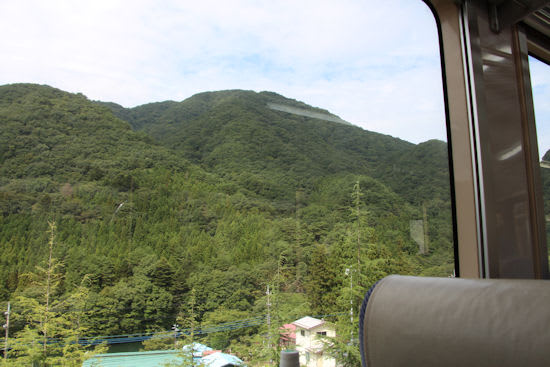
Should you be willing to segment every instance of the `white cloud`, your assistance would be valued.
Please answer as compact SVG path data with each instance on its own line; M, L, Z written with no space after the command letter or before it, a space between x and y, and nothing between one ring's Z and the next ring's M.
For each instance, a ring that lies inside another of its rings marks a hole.
M0 59L0 84L19 82L45 83L72 92L82 92L90 98L116 102L128 106L169 99L180 100L206 90L234 89L271 90L328 110L357 125L415 142L433 138L444 138L444 119L436 28L430 11L420 0L366 1L347 0L339 1L278 1L166 1L161 3L152 1L34 1L0 2L0 48L5 56Z

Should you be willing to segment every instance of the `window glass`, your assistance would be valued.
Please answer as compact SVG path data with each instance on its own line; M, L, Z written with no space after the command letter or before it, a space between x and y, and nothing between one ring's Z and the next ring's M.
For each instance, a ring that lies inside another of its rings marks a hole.
M309 330L322 324L327 335L337 334L324 356L358 365L357 329L358 313L363 296L375 282L390 274L448 277L454 275L453 232L445 120L437 29L432 13L422 1L221 1L195 2L3 2L0 6L0 26L2 53L0 65L0 305L4 309L10 301L12 313L8 342L14 359L64 364L59 358L82 359L91 348L73 341L88 337L106 341L109 353L178 348L186 359L204 351L204 346L234 354L249 366L277 362L277 347L295 343L297 323ZM44 340L40 351L29 340ZM304 360L304 345L296 345ZM71 355L62 347L75 347Z
M550 74L548 65L530 56L529 63L536 123L537 137L540 158L541 176L542 180L547 241L549 244L550 234Z

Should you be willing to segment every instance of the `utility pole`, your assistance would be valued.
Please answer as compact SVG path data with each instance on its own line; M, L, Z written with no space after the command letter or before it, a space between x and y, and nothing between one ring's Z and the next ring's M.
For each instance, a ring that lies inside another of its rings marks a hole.
M271 349L271 316L270 312L271 302L270 296L271 294L269 284L267 286L267 293L266 291L267 299L267 304L266 302L267 310L267 317L268 337L268 350L271 357L272 352ZM270 365L272 361L272 360L270 356Z
M176 349L177 337L179 330L179 325L177 324L173 324L172 328L174 331L174 349Z
M427 253L429 248L429 244L428 225L428 221L426 203L424 202L422 206L423 206L423 224L424 242L424 246L423 253Z
M11 307L10 303L8 300L7 310L4 314L6 315L6 323L7 324L3 325L6 331L5 334L4 357L6 360L8 357L8 347L9 329L10 313Z
M353 314L353 269L351 266L350 268L346 268L345 274L350 276L350 321L352 326L350 332L350 346L353 342L354 319Z
M295 239L297 247L298 249L300 246L301 241L300 230L301 230L300 225L298 210L298 208L300 197L300 190L296 190L295 195L295 225L296 223L295 230Z

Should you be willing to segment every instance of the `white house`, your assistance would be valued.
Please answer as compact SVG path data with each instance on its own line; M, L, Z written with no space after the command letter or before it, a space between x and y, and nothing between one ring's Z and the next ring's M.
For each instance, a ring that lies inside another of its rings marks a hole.
M336 362L334 358L328 356L324 351L325 347L319 337L322 336L335 337L336 335L334 325L323 320L321 320L307 316L291 323L296 326L296 349L300 355L300 366L315 367L336 367Z

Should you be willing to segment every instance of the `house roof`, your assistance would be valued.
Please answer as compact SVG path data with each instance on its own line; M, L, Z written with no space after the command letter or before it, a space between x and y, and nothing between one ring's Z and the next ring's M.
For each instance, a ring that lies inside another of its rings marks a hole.
M295 331L296 329L296 325L292 324L284 324L283 326L279 328L281 331L281 338L285 340L291 339L295 340L296 339L296 335Z
M166 350L139 352L111 353L97 355L85 361L82 366L85 367L97 366L104 367L157 367L164 366L171 363L179 365L184 362L184 356L180 353L183 351L190 352L192 344L184 346L182 350ZM211 351L212 349L204 345L195 342L193 346L194 355L193 359L197 365L202 365L208 367L244 366L244 362L237 357L224 353ZM210 354L207 352L214 352Z
M206 351L212 351L212 348L209 347L203 344L195 342L193 342L193 343L185 345L182 348L183 352L187 352L193 351L193 356L196 357L202 357Z
M106 367L138 367L161 366L171 363L177 363L182 361L178 350L164 350L162 351L132 352L120 353L110 353L97 355L92 358L85 361L82 366L85 367L97 366Z
M284 324L280 329L288 330L291 331L295 331L297 326L292 323L289 324Z
M217 353L213 353L201 358L200 362L204 365L210 367L238 366L243 366L244 364L242 360L235 356L228 354L219 352Z
M204 351L203 353L203 357L204 357L211 354L221 352L221 350L207 350L209 351Z
M297 327L309 330L322 325L326 322L324 320L320 320L309 316L307 316L293 322L292 324L296 325Z

